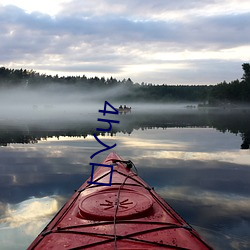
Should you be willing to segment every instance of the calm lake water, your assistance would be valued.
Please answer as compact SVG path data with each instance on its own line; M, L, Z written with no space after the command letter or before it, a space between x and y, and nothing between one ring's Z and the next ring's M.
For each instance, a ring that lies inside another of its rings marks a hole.
M131 113L124 115L106 115L106 118L120 120L120 124L113 126L112 133L99 135L98 138L108 145L118 144L114 149L123 158L132 160L136 166L141 177L151 186L216 249L250 249L250 152L249 148L250 136L250 110L200 110L196 108L188 109L183 106L161 106L153 108L135 106ZM82 114L63 110L62 116L53 116L53 110L42 115L22 118L5 117L0 120L0 237L1 249L25 249L79 186L90 176L91 170L90 162L101 162L110 151L95 156L94 161L90 159L90 155L103 148L92 136L97 127L106 127L101 122L97 122L97 118L103 118L102 114L98 112L98 108ZM37 113L43 113L42 109L35 107Z

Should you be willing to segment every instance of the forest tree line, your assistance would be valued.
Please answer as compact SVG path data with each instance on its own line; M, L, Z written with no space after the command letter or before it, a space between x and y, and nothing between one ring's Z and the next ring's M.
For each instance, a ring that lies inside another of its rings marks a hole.
M63 84L69 86L76 87L85 92L91 90L112 89L116 87L122 87L120 93L115 97L119 100L140 101L161 102L184 101L208 103L210 105L220 105L230 103L246 103L250 104L250 64L247 63L242 64L243 74L242 78L228 82L224 81L215 85L169 85L165 84L159 85L154 85L150 83L134 83L130 78L121 80L111 77L106 79L103 77L91 77L89 78L84 75L80 76L64 76L60 77L57 75L54 76L45 74L41 74L33 70L19 69L11 69L3 67L0 67L0 87L8 88L11 87L36 88L46 86L53 84Z

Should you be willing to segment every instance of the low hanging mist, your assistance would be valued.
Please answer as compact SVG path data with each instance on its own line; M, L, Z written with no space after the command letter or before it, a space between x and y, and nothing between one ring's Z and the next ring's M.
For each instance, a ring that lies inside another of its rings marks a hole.
M103 100L108 99L120 92L119 88L109 91L103 91L93 90L89 91L63 85L58 85L54 84L49 86L32 89L28 88L13 88L7 89L5 88L0 90L0 121L31 121L71 119L78 119L82 120L86 119L86 116L97 113L99 109L103 109Z
M110 102L113 106L117 108L121 105L126 105L132 107L132 111L137 112L144 112L152 109L155 111L159 111L169 109L174 110L185 107L185 104L173 104L163 105L151 103L135 103L128 99L118 101L120 96L129 96L130 94L128 89L122 86L118 86L111 89L102 90L95 89L88 90L60 84L54 84L32 89L27 87L17 88L5 88L0 90L0 121L3 122L39 122L43 121L70 120L86 120L92 115L98 115L98 110L103 109L104 101L106 100Z

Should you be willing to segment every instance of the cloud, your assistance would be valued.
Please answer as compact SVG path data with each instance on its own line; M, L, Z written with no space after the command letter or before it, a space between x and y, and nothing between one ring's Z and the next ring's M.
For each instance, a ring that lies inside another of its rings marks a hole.
M233 1L227 1L223 0L217 1L211 1L207 0L203 1L193 0L186 1L184 0L174 1L170 1L154 0L156 1L147 0L143 1L139 0L127 0L126 2L122 1L118 2L114 0L106 0L102 1L94 0L87 0L83 2L79 0L74 0L64 4L65 9L60 12L66 15L75 15L91 17L92 16L119 16L126 17L128 16L135 19L149 20L150 19L160 19L163 17L168 17L168 19L177 18L181 18L186 17L195 13L195 15L199 15L205 11L212 10L215 8L225 9L225 5L229 6ZM242 8L244 8L244 3L247 3L247 0L243 0L242 3L243 4ZM230 7L228 7L227 10L230 10ZM223 6L222 8L219 6Z
M240 77L240 66L242 62L250 59L246 54L243 59L239 51L242 46L249 47L250 33L249 27L250 13L246 11L247 1L242 1L243 8L236 6L233 11L234 1L183 1L143 1L133 1L119 2L111 0L99 1L83 1L76 0L65 3L63 9L54 16L36 11L29 13L19 7L8 5L0 7L0 37L1 41L0 50L1 55L0 63L6 66L31 68L44 72L82 74L86 73L101 76L114 76L120 79L130 77L136 81L150 81L154 83L163 83L166 78L170 83L183 82L189 83L193 81L203 83L214 83L225 80L233 80ZM239 65L239 69L231 71L232 59L228 57L228 48L235 51L233 63ZM219 69L211 66L221 63L226 66ZM200 77L199 70L205 70L205 79ZM211 67L203 68L204 63ZM160 61L156 55L162 55ZM230 74L229 70L235 74L228 75L224 72ZM212 58L216 51L217 57ZM191 69L197 68L197 72ZM195 53L196 59L192 58ZM219 72L214 74L214 70Z
M22 35L23 38L27 37L31 38L27 46L34 44L44 46L49 45L54 48L65 48L66 45L71 46L78 45L82 43L92 44L93 48L97 44L102 44L106 42L110 45L131 44L154 42L163 42L167 44L175 43L182 47L195 49L198 43L204 48L216 44L222 47L231 45L238 46L248 44L250 34L245 33L244 39L239 35L248 30L248 24L250 20L250 13L235 15L225 15L213 17L196 17L188 22L160 20L135 20L128 17L110 16L102 16L85 18L80 16L57 16L55 19L48 15L41 14L39 12L28 14L18 8L11 6L4 7L2 20L5 20L4 30L9 32L9 35ZM61 44L65 39L69 42L65 44Z

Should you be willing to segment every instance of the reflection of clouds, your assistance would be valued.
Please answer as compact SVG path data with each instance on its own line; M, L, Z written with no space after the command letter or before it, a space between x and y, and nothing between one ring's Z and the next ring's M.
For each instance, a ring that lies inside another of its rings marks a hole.
M168 129L134 130L130 137L126 134L118 133L113 137L109 135L98 135L99 139L109 145L117 144L114 150L118 152L125 160L131 159L137 167L140 175L148 184L156 187L158 193L168 201L172 199L169 203L174 206L179 204L180 212L189 222L206 227L216 228L221 221L221 227L227 226L220 232L228 232L231 228L230 234L241 235L237 232L248 231L240 224L243 214L249 222L250 201L248 197L249 193L248 181L250 156L248 151L235 150L235 142L241 141L239 137L227 133L223 134L212 129L199 129L195 128L183 129ZM3 148L0 154L1 180L0 185L1 189L0 198L11 203L15 203L34 195L47 195L56 194L69 195L74 188L78 188L91 173L89 162L101 162L111 150L103 152L91 160L90 155L103 148L91 135L86 138L70 137L49 138L34 145L11 144L8 148ZM58 208L58 198L48 196L41 199L30 199L15 205L0 204L0 214L5 215L0 217L0 242L6 242L5 246L9 245L15 234L17 241L10 249L23 249L28 245L49 221L51 216ZM16 244L26 241L25 246ZM234 246L240 242L231 241ZM223 249L231 249L227 244ZM220 238L219 246L224 244Z
M12 228L19 227L25 224L26 224L26 233L30 233L33 234L33 230L29 230L38 222L42 220L41 219L49 217L57 212L59 208L58 207L58 202L55 197L44 197L42 198L32 198L28 200L22 202L18 204L12 205L13 204L8 204L5 211L5 215L4 217L0 219L0 223L3 224L7 225Z
M25 249L34 239L41 231L48 222L52 217L59 209L61 205L61 198L57 196L52 196L50 197L36 198L32 198L24 201L20 203L14 205L10 204L5 205L5 215L0 218L0 235L1 249Z
M141 159L145 157L156 158L156 160L163 159L179 159L188 160L211 161L221 161L230 163L246 165L249 166L250 156L248 151L231 149L231 145L235 145L235 142L240 143L241 140L239 136L238 137L229 133L222 133L214 129L208 128L168 128L167 130L155 129L150 130L150 134L148 131L139 130L133 132L133 137L120 134L116 135L117 144L121 145L123 149L134 148Z
M179 200L184 202L198 204L202 206L216 206L221 208L217 212L216 216L220 214L232 214L236 215L245 214L249 214L250 208L250 198L248 197L232 194L228 194L216 192L203 191L199 189L196 191L188 187L185 187L169 187L157 188L157 192L159 195L167 200L170 198L171 199Z
M123 141L123 145L127 147L140 147L144 149L148 149L148 150L153 148L153 149L157 148L159 150L166 149L170 150L177 149L185 149L185 145L183 144L181 145L173 142L169 143L160 143L152 140L140 139L134 140L134 138L127 138Z
M14 167L20 165L26 166L22 170L30 172L26 174L34 173L32 174L54 173L66 174L79 173L79 171L82 173L88 173L88 167L84 167L89 163L89 157L92 151L88 153L89 149L86 149L86 145L84 141L78 142L80 144L76 146L69 144L72 142L68 142L68 144L58 141L60 142L40 142L34 145L25 145L25 146L18 144L11 145L8 149L12 150L5 154L2 164L8 166L6 165L11 165L11 167L4 169L8 172L5 173L12 175L12 184L18 182L18 176L14 177L19 171Z
M7 207L6 203L0 202L0 221L1 219L4 215L6 210L6 205Z
M133 137L126 137L122 134L118 134L117 137L122 140L122 143L132 146L134 145L137 146L139 141L141 143L138 145L146 148L148 143L149 146L155 146L157 150L165 149L170 150L175 150L178 148L179 150L195 152L216 152L219 150L232 150L235 145L239 145L243 142L240 136L236 136L228 132L222 133L212 128L169 128L165 129L151 129L146 131L144 130L133 130Z
M129 137L125 135L119 134L115 138L120 141L121 144L122 142L122 146L129 147L139 147L144 150L146 149L149 150L153 149L162 150L183 150L187 149L187 144L183 142L184 143L179 143L178 141L167 138L166 132L163 130L153 130L151 129L149 134L149 131L140 130L136 131L133 132L133 137Z
M245 165L249 166L250 159L250 155L248 151L236 150L232 151L228 151L212 152L190 152L170 151L164 151L152 152L152 156L156 158L175 159L193 160L208 161L220 161L238 164Z
M249 213L250 209L250 199L248 196L244 196L232 194L227 194L219 192L211 192L198 189L194 189L187 187L171 187L157 188L157 193L168 202L190 223L195 226L198 232L216 249L250 249L250 222L249 224L250 217Z
M109 145L117 144L116 151L121 151L121 157L127 151L133 148L137 154L130 152L129 156L137 157L143 155L153 157L160 159L175 159L211 161L212 160L243 164L244 165L249 165L250 159L246 151L227 149L232 144L230 140L237 141L241 139L229 133L223 134L213 129L203 128L168 128L167 130L157 129L153 129L149 131L138 130L133 132L133 136L130 136L118 133L113 137L109 135L98 135L99 139ZM90 161L90 155L104 147L96 141L92 135L85 138L67 137L60 136L59 141L57 137L49 138L45 141L42 141L35 145L27 145L24 149L22 145L11 145L10 148L19 152L27 153L29 158L38 158L46 159L46 162L53 162L51 168L62 173L67 170L65 164L58 164L59 159L63 159L64 163L79 165L88 164ZM109 152L104 152L104 157ZM228 141L225 146L225 140Z
M250 225L247 225L243 226L241 222L238 226L234 224L234 227L230 228L225 232L221 232L201 227L195 225L194 227L204 239L211 244L214 248L215 249L219 249L223 250L226 249L239 250L246 249L250 249L250 242L249 237L243 238L245 237L238 237L239 232L249 232L250 230Z

